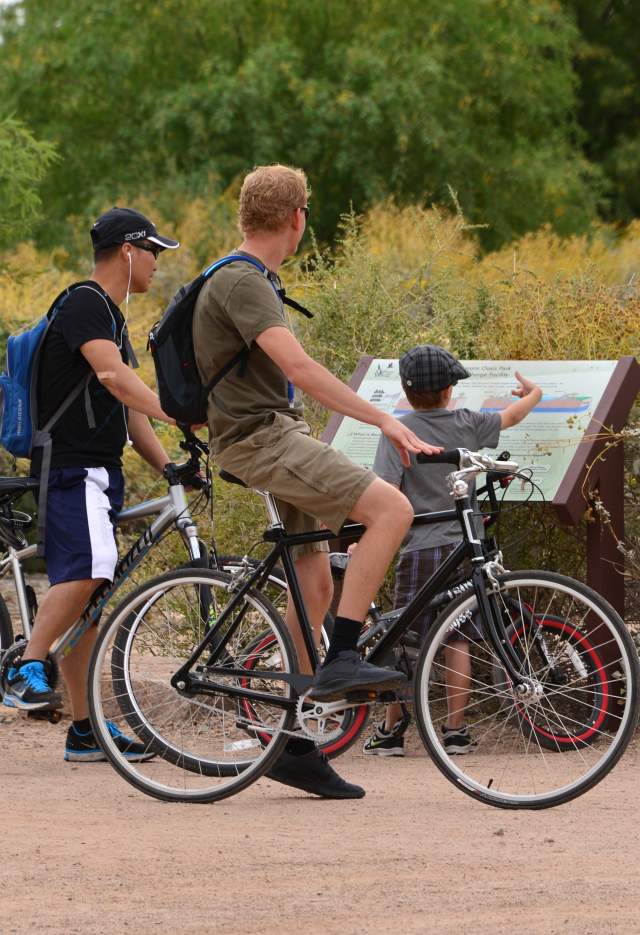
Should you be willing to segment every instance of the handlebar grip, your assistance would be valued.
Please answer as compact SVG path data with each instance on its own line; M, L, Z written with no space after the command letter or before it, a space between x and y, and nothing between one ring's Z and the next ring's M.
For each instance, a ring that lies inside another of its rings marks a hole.
M417 462L423 464L436 464L441 463L450 464L459 468L460 464L460 453L459 449L455 449L451 450L446 450L436 454L428 455L424 453L417 453Z

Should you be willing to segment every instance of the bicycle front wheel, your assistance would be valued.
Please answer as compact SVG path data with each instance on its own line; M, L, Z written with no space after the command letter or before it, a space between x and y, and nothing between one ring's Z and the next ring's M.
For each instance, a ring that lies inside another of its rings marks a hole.
M209 650L204 651L192 670L202 684L202 690L179 691L171 685L172 676L182 667L229 602L235 583L230 574L194 568L171 572L147 582L125 599L102 628L92 659L89 678L90 711L94 731L105 754L121 776L146 794L170 801L213 802L238 792L260 777L280 755L295 718L292 689L282 676L297 672L295 650L285 625L271 604L258 592L250 591L219 637L225 647L212 665ZM243 700L249 694L255 719L248 723ZM256 650L255 641L258 634L269 634L266 648Z
M605 776L620 758L633 734L638 718L639 663L634 644L618 613L593 590L571 579L551 572L512 572L499 577L499 588L489 596L519 662L522 679L520 685L513 684L480 619L475 595L461 596L444 610L427 636L416 671L415 696L417 722L424 745L443 774L465 793L490 805L506 808L543 808L565 803L590 789ZM470 731L464 745L452 744L442 730L463 717Z

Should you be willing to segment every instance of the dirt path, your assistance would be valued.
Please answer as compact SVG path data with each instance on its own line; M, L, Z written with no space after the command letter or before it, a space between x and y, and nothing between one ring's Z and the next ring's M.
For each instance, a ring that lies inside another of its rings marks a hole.
M0 707L1 810L4 821L0 927L2 935L29 933L214 932L250 935L392 933L595 935L640 932L640 895L637 852L640 829L636 795L640 748L637 742L605 782L573 803L548 812L504 812L478 804L450 786L429 762L413 737L405 760L376 760L351 751L336 763L345 776L366 786L367 798L356 802L323 802L263 780L236 797L212 806L169 805L150 800L126 785L107 764L65 765L61 756L65 725L39 724Z

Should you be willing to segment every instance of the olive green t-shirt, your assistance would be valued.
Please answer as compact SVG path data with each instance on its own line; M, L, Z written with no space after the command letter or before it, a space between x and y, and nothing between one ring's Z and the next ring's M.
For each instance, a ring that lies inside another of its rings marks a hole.
M283 327L291 330L282 302L268 278L252 265L238 261L227 265L215 272L202 288L196 303L193 320L193 337L196 360L202 382L207 383L243 346L250 350L243 373L240 366L234 367L215 387L209 397L208 419L213 453L221 451L268 423L274 410L302 421L302 406L298 394L290 406L287 376L255 342L256 338L269 327Z

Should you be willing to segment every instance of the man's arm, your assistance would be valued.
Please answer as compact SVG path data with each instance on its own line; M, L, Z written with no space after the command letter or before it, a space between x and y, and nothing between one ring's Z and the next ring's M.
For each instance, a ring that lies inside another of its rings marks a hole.
M95 339L82 344L79 349L95 373L97 378L115 398L131 409L150 417L175 425L175 421L162 410L158 397L122 360L116 344L109 340Z
M284 327L269 327L256 338L256 342L261 348L280 368L292 383L330 410L349 416L359 421L379 427L399 452L404 466L410 466L409 453L424 452L428 454L439 452L441 448L430 445L422 441L400 421L378 409L360 397L345 384L329 372L326 368L309 357L295 337Z
M129 409L128 418L128 429L129 437L137 453L154 469L161 473L164 467L170 460L160 441L156 435L147 417L134 409Z
M537 385L523 377L517 370L515 373L516 378L519 382L519 386L512 391L512 395L520 397L517 402L512 403L501 412L501 429L509 428L521 422L535 406L540 400L542 396L542 390Z

